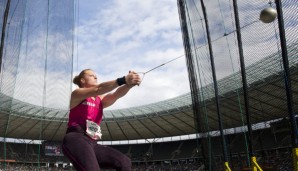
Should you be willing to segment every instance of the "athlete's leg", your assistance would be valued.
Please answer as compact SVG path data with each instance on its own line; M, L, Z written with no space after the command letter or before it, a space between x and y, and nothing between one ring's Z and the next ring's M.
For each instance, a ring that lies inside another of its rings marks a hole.
M66 134L64 138L62 148L64 153L70 160L74 166L78 171L98 171L100 170L96 157L93 146L97 143L86 136L83 133L71 132L67 134Z
M107 168L111 167L117 170L118 171L131 171L131 166L132 166L130 158L126 156L126 155L115 149L107 146L97 144L94 148L98 162L100 166L100 167Z

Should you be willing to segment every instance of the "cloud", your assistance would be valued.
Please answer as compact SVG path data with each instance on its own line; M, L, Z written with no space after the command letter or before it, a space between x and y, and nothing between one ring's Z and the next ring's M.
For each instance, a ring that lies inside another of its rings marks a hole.
M175 1L162 0L140 1L136 0L120 1L108 1L96 8L93 15L85 18L80 18L80 24L77 29L78 35L78 47L79 59L78 61L79 67L76 72L78 72L85 68L91 68L95 70L99 76L99 81L107 81L127 74L130 69L139 72L145 72L168 61L184 54L177 5ZM151 103L175 97L182 94L190 91L188 83L187 70L184 56L147 74L142 82L141 86L133 88L126 96L120 99L109 109L116 109L137 106ZM86 10L90 8L90 6L86 6Z
M105 1L103 5L95 8L93 17L83 18L79 28L79 61L80 67L77 71L87 68L92 68L98 73L101 81L110 80L125 75L130 69L140 72L145 72L168 61L184 54L177 5L177 1L157 0L144 1L132 0L125 1ZM174 97L190 91L185 57L182 57L151 72L146 75L141 85L131 90L128 94L113 105L110 109L122 108L141 105L159 101ZM213 48L216 69L217 79L221 79L240 70L238 49L235 30L235 25L232 2L222 1L218 5L218 1L206 1L205 3L207 10ZM268 6L268 1L262 1L248 2L238 2L240 13L240 18L242 29L243 48L246 67L269 55L277 51L279 42L276 38L275 31L277 27L277 22L271 23L266 25L259 21L259 14L261 10ZM212 83L211 69L208 49L206 46L206 32L200 3L194 1L198 6L196 10L193 5L189 5L189 11L192 17L191 20L193 28L192 33L195 38L194 40L197 48L200 47L196 53L199 67L201 76L202 86ZM285 17L290 16L286 23L287 35L296 35L297 29L297 23L292 12L297 6L285 4ZM297 42L293 39L289 39L289 42ZM230 33L228 36L224 37L226 33Z
M144 72L164 64L166 64L146 74L141 85L133 88L129 93L114 104L110 109L125 108L147 104L173 98L190 91L181 33L177 6L176 1L166 0L133 0L119 1L89 0L88 3L80 2L80 17L75 29L75 37L74 75L86 68L91 68L97 72L100 81L112 80L127 74L129 70ZM44 27L37 22L30 25L24 24L23 32L26 38L19 43L6 45L7 57L18 58L19 61L5 60L6 71L2 73L1 91L23 101L42 106L44 99L47 107L60 108L68 108L71 62L72 45L71 28L58 25L63 29L59 31L54 24L49 24L51 28L47 34ZM235 27L231 2L223 1L218 5L218 1L206 1L209 22L212 35L214 56L216 69L217 79L221 79L239 70L239 56L235 32L223 37L224 33L233 31ZM255 23L242 28L243 47L246 66L252 64L278 50L279 46L279 39L277 34L277 21L266 25L258 20L260 10L268 6L268 1L260 1L250 2L242 1L239 5L242 26L255 21ZM210 65L204 25L198 14L202 15L200 5L197 10L190 6L193 15L192 21L194 40L199 48L196 53L202 81L203 86L212 82ZM288 44L297 44L296 36L298 31L296 10L298 5L292 0L284 4L284 10L285 24ZM45 56L49 56L48 63L48 72L44 74ZM34 10L29 10L32 17L43 18L34 14ZM12 22L10 27L14 26L18 22ZM180 56L177 60L166 63ZM51 21L55 23L56 15ZM46 97L41 96L45 93ZM43 91L45 86L47 90Z

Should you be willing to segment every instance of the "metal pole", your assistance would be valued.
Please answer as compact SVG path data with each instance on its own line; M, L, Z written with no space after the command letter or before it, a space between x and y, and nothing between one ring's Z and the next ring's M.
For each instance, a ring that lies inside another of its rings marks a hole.
M252 135L252 129L250 121L250 116L249 103L248 92L246 74L245 65L243 51L241 32L239 17L238 9L237 0L233 0L234 12L235 18L236 30L238 46L240 62L241 72L243 87L243 92L245 107L246 121L247 119L248 135L247 133L248 141L249 153L250 157L253 156L253 151L252 144L253 140Z
M282 54L282 58L284 70L284 77L286 92L287 100L288 114L290 118L291 123L292 139L292 146L295 148L297 148L298 141L297 140L297 127L296 120L293 108L293 98L291 86L291 82L290 75L288 58L287 47L285 31L284 27L283 14L282 9L282 5L280 0L275 0L277 12L278 19L278 23L280 39Z
M1 71L2 64L3 54L4 46L5 36L7 21L9 13L10 5L11 0L8 0L6 4L5 10L3 18L2 28L2 32L0 46L0 73Z
M295 115L293 108L293 97L291 85L291 81L289 67L286 38L284 24L282 6L281 0L275 0L277 12L280 39L282 54L282 58L284 70L284 80L287 99L287 103L288 113L291 125L291 136L292 146L293 166L294 171L298 171L298 146L297 133L298 135L297 128L297 123Z
M5 34L7 22L8 17L9 13L10 5L11 0L8 0L6 4L5 10L3 18L2 28L2 32L0 46L0 74L1 72L2 66L3 52L4 46ZM6 140L6 134L8 127L7 129L8 121L7 123L5 132L4 143L4 168L6 171L6 160L5 162L7 155L6 157L7 152L6 147L7 147Z
M187 25L186 13L185 8L186 10L185 4L185 0L178 0L178 7L180 19L181 29L183 38L183 42L185 50L185 54L188 71L188 75L190 83L192 102L192 106L194 114L194 120L196 132L197 136L201 131L201 122L200 124L201 119L200 110L199 105L200 107L199 94L199 87L197 83L196 74L193 67L194 65L191 52L191 48L189 35ZM201 146L203 155L204 161L205 166L208 166L208 163L206 161L206 157L204 151L203 146ZM200 149L198 149L199 145L199 141L198 136L196 139L197 151ZM204 141L201 138L202 142Z
M217 83L215 67L213 53L211 39L210 35L209 28L208 20L205 6L203 0L201 0L201 5L203 13L205 20L206 31L208 43L209 52L210 56L211 66L213 79L215 95L216 104L217 110L217 114L219 123L219 127L220 131L222 144L223 148L223 153L224 161L227 162L228 160L228 158L226 144L225 138L223 130L222 121L220 111L219 98L218 91L218 87Z

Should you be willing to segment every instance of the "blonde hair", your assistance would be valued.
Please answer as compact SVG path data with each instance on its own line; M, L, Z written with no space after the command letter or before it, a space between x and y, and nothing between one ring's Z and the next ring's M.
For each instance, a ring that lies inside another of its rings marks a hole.
M73 79L73 83L77 85L81 88L82 86L81 81L81 77L82 79L86 71L90 70L92 69L85 69L81 71L79 75L76 75Z

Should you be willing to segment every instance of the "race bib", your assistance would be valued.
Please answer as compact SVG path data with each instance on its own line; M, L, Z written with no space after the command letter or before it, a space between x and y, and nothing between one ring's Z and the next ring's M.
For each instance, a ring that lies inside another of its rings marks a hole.
M86 120L86 134L90 137L95 140L97 140L101 139L102 134L101 131L100 126L94 122L89 120Z

